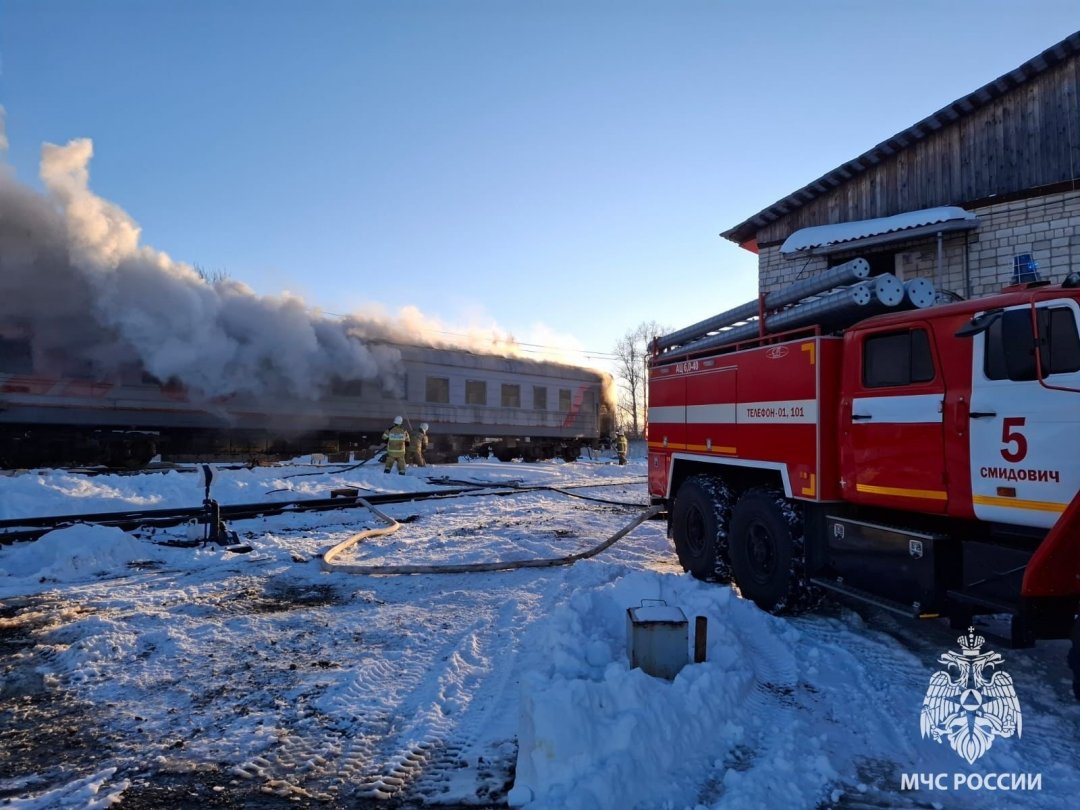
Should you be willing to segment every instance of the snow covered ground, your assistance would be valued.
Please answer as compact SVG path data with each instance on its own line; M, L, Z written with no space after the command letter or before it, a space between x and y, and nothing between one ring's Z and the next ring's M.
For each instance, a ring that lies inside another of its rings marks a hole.
M57 530L38 541L0 548L0 805L17 808L74 808L454 806L556 808L1080 807L1080 709L1072 698L1063 642L1015 652L980 627L1015 681L1023 712L1022 736L999 739L971 766L948 747L920 737L919 711L939 654L956 647L956 633L940 622L917 623L834 605L797 619L768 616L727 588L695 582L677 567L661 521L647 521L606 551L572 566L487 573L373 577L323 569L319 555L356 532L383 525L371 512L357 510L279 515L233 525L255 550L239 556L214 547L190 549L159 546L183 528L139 535L88 525ZM396 534L365 540L341 561L385 564L478 562L557 557L588 549L629 523L647 502L642 460L626 466L584 460L575 464L471 462L384 476L379 469L295 466L219 470L212 494L222 503L327 496L331 487L356 486L364 492L437 490L438 479L569 488L589 500L548 489L503 496L427 500L382 507L404 525ZM199 505L203 477L193 472L98 476L47 471L0 477L0 518ZM656 598L708 620L708 662L685 667L671 683L628 668L625 611ZM1039 789L971 789L988 774L1039 775Z

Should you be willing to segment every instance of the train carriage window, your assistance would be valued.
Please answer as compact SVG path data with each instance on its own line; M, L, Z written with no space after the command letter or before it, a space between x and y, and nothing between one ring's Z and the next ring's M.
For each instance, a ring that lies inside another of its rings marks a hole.
M517 384L502 384L501 389L501 401L502 407L521 408L521 387Z
M426 391L425 400L429 403L449 403L449 378L426 377Z
M1039 377L1034 355L1034 343L1031 332L1031 314L1028 308L1005 311L985 332L984 357L984 374L991 380L1033 381ZM1066 307L1050 307L1038 309L1036 318L1040 340L1040 363L1045 376L1080 371L1080 337L1072 310Z
M487 406L487 389L485 381L473 380L466 380L465 387L465 404L472 405Z
M381 395L384 399L399 400L403 400L407 398L407 378L390 381L384 381L381 388Z
M863 352L863 386L870 388L904 386L933 380L935 375L932 355L926 330L914 329L900 332L872 335L865 340Z
M363 393L363 385L361 380L355 379L343 379L339 377L334 377L331 383L331 393L336 396L351 397L360 397Z
M547 410L547 388L543 386L534 386L533 391L533 408L536 410Z
M569 412L571 409L571 389L559 389L559 412Z
M33 373L32 355L30 341L23 339L14 339L0 338L0 371L16 374L29 374Z

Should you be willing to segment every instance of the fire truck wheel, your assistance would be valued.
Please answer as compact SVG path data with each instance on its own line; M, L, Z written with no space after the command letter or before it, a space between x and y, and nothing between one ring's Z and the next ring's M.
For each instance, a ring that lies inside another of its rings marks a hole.
M796 607L798 579L795 573L797 550L801 545L801 522L795 512L783 508L783 495L770 489L751 489L744 493L736 503L732 516L728 541L733 576L741 594L769 613Z
M731 574L720 530L728 524L733 499L729 490L719 479L705 475L696 475L687 479L679 488L672 511L671 532L679 561L685 571L698 579L725 583L730 581Z
M1072 644L1067 659L1073 675L1073 689L1076 699L1080 701L1080 616L1078 616L1074 623L1072 635Z

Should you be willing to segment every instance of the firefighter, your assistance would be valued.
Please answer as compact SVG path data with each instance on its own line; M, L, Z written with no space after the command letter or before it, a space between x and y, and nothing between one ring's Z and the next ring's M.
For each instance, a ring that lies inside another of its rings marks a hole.
M383 473L390 473L393 467L397 464L399 473L404 476L406 468L406 448L410 441L409 433L402 425L403 420L401 416L396 416L392 427L383 433L382 437L387 445L387 454Z
M411 446L413 451L414 463L419 467L423 467L427 466L424 458L423 453L430 442L427 435L429 427L427 423L421 423L419 432Z
M616 446L618 457L618 461L619 465L627 465L628 449L628 440L624 432L620 431L617 436L617 441Z

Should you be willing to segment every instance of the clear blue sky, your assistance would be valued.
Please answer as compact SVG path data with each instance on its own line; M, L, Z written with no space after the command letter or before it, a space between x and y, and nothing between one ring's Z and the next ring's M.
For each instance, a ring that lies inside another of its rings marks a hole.
M756 296L756 259L720 237L718 233L1080 29L1078 0L965 0L742 2L553 0L542 2L455 0L320 2L241 0L0 0L0 103L6 107L10 160L22 180L36 186L40 143L92 137L91 187L126 210L143 228L143 240L178 259L222 271L265 294L293 291L331 313L379 303L391 313L409 304L453 328L496 324L522 340L545 340L545 328L590 350L610 351L617 338L646 319L678 328Z

